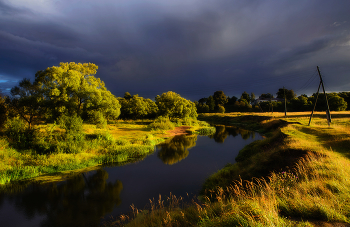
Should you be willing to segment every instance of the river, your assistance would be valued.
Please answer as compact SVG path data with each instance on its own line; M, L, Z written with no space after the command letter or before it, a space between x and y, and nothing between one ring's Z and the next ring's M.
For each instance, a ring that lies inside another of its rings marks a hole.
M234 163L238 153L243 147L257 139L262 139L262 136L257 133L233 127L217 126L216 134L209 136L199 136L195 135L187 136L177 136L166 143L156 146L155 152L141 161L121 166L107 166L97 170L75 175L66 181L57 183L15 185L5 192L0 193L0 226L85 226L97 226L111 218L131 211L131 204L140 209L146 209L151 199L158 200L160 194L164 200L171 194L182 198L186 201L191 199L198 194L206 178L223 167L228 163Z

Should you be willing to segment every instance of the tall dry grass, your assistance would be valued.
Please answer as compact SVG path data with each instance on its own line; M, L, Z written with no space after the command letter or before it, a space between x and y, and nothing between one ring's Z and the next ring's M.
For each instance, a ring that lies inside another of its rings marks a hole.
M287 136L282 146L283 149L292 149L306 151L307 155L299 159L289 171L275 171L265 178L257 178L247 181L239 180L224 188L217 188L211 195L214 199L207 197L203 198L203 203L195 202L185 205L181 204L177 207L157 206L147 210L139 211L126 219L120 218L109 226L137 226L305 226L340 225L345 226L350 223L350 163L348 152L350 147L346 147L350 132L348 123L350 119L346 113L334 118L332 125L328 127L324 118L315 118L312 126L307 126L308 120L304 112L290 117L286 122L294 122L281 129ZM266 127L273 125L272 121L281 116L275 116L274 119L264 121ZM164 203L158 200L158 204ZM230 122L229 118L224 120Z

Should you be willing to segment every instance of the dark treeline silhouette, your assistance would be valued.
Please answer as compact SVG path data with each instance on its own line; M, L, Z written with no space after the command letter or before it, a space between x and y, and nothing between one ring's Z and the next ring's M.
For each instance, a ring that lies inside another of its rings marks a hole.
M308 97L308 96L304 94L297 96L293 90L290 90L281 88L276 92L276 97L270 93L262 94L257 98L254 93L249 94L245 90L242 94L240 98L234 96L230 97L225 95L223 91L218 91L214 92L214 95L207 98L202 98L195 102L198 113L229 112L283 112L285 109L285 96L286 98L286 104L288 112L310 111L314 108L317 97L316 111L321 111L326 110L326 101L324 93L319 93L318 98L316 93ZM337 93L326 93L328 100L330 111L342 111L350 109L350 92L341 92Z

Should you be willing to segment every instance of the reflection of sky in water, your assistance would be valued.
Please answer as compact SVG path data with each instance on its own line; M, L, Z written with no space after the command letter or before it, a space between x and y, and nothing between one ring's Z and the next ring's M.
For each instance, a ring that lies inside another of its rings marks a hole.
M239 129L220 127L215 135L209 136L190 136L186 138L176 137L167 145L157 146L156 152L148 156L143 160L139 162L122 166L106 167L99 171L93 171L75 177L74 179L59 183L46 190L42 187L38 187L35 193L33 188L21 193L9 195L0 195L0 220L5 220L8 226L40 226L39 221L44 225L49 225L60 220L63 224L70 216L82 224L89 219L92 223L105 215L106 220L112 215L117 216L130 211L130 205L134 204L138 209L144 209L152 198L158 199L160 193L165 201L170 194L189 199L187 193L191 196L198 193L206 178L229 163L234 163L239 150L256 139L262 139L261 135ZM33 210L38 211L29 218L25 213ZM76 214L71 216L68 212L76 210ZM89 206L99 210L88 210ZM90 218L84 218L87 214ZM76 226L73 222L70 226Z

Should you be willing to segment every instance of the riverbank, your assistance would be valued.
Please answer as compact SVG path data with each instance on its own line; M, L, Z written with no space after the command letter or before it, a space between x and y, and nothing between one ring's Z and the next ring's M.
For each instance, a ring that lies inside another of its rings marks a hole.
M228 165L208 178L203 187L201 201L195 201L191 204L182 204L176 203L176 198L169 198L170 206L162 206L162 201L158 201L158 208L147 211L138 211L129 216L122 216L115 222L108 225L145 226L350 226L350 166L350 112L332 112L332 125L328 127L326 118L324 113L315 113L310 127L308 125L310 113L291 113L286 117L281 113L270 114L266 113L252 114L233 113L227 114L204 114L199 116L200 120L228 125L233 125L255 130L265 134L267 138L261 141L257 141L244 148L236 158L236 163Z
M154 146L162 142L171 137L176 133L186 133L191 134L198 133L202 130L211 128L207 123L193 120L190 122L190 126L182 126L183 122L179 121L175 124L176 128L172 130L167 130L150 128L149 125L154 121L150 120L138 120L130 121L118 120L109 124L104 128L99 128L95 125L87 124L83 124L83 131L81 135L73 135L76 137L70 140L65 139L65 132L59 126L52 124L47 124L39 125L34 128L34 134L32 144L29 148L24 149L11 143L5 135L0 137L0 185L8 184L15 181L30 179L43 182L63 180L72 173L88 171L101 165L122 165L141 160L149 154L154 152ZM78 140L78 136L83 137Z

